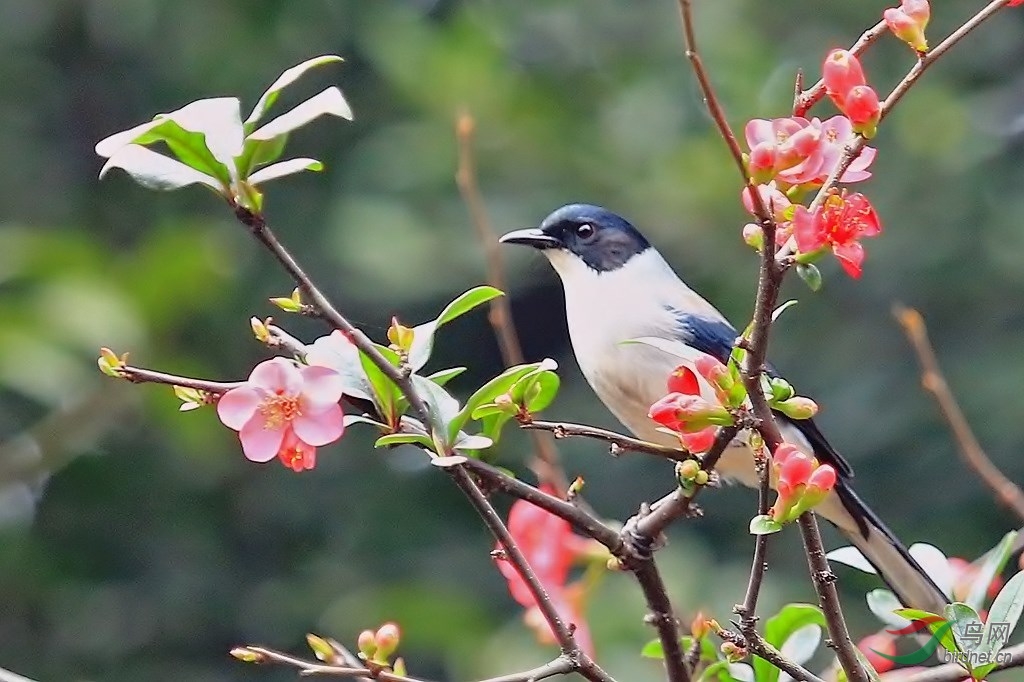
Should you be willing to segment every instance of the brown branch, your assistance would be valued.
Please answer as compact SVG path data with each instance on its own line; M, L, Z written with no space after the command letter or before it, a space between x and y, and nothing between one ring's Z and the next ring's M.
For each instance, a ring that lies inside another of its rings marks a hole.
M696 486L691 493L680 488L651 506L650 511L636 520L635 525L627 524L624 533L631 532L634 536L639 538L641 543L651 545L672 522L686 515L689 511L693 501L705 486ZM711 474L718 461L739 430L737 426L722 426L717 432L715 442L701 460L701 469Z
M538 420L520 422L520 427L524 429L534 429L552 432L556 439L571 437L585 437L609 442L611 454L617 456L625 451L630 451L655 455L679 462L695 459L693 455L684 450L652 443L604 429L590 426L563 422L553 422Z
M770 663L800 682L824 682L824 680L795 662L785 657L782 653L763 638L756 630L749 634L733 632L725 629L720 629L715 633L724 640L745 648L749 653L754 654Z
M487 679L481 682L534 682L558 675L564 675L574 671L575 668L572 660L565 656L561 656L548 663L531 670Z
M836 578L829 566L816 518L813 512L806 512L799 517L798 522L806 551L810 573L828 628L829 636L842 668L850 682L869 682L870 678L861 663L845 622L835 582Z
M513 497L527 501L567 521L579 532L599 542L616 555L622 553L622 543L620 534L593 515L573 504L539 489L507 474L499 469L479 460L469 459L462 466L485 483L486 487L501 491Z
M687 58L690 62L707 107L740 172L744 185L750 193L755 216L767 236L769 225L773 235L775 225L773 215L768 209L755 183L748 170L744 155L734 134L711 82L697 48L696 35L692 14L692 0L678 0Z
M218 396L232 389L244 384L244 382L219 382L175 375L128 365L123 365L115 369L124 379L133 383L156 383L195 389Z
M767 552L768 534L757 534L755 538L755 544L748 584L742 604L738 605L734 610L740 617L740 627L743 634L748 640L760 639L756 629L757 618L756 609L761 587L767 568ZM758 500L758 515L763 516L768 513L770 489L770 463L766 457L761 456L756 463L759 477Z
M456 136L458 151L458 167L456 173L456 183L470 215L472 224L485 257L489 285L507 293L507 288L499 245L487 213L477 179L474 149L475 120L467 111L458 116L456 123ZM521 365L525 361L512 314L510 302L507 296L500 296L490 300L488 318L498 342L505 366ZM531 468L542 483L548 483L562 492L568 488L568 479L560 463L558 451L554 444L540 433L531 432L530 436L534 447L534 457Z
M1013 511L1019 519L1024 520L1024 491L1000 471L989 458L976 437L941 371L934 349L930 342L924 320L918 311L898 305L893 308L893 313L913 347L920 365L922 386L933 396L955 439L962 459L984 482L994 493L998 501Z

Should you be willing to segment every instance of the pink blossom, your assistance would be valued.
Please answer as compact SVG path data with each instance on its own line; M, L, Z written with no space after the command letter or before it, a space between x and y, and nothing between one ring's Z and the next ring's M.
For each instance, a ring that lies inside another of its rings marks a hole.
M822 185L839 161L847 144L854 139L853 124L844 116L835 116L823 122L816 118L809 120L802 117L792 117L769 120L753 118L745 127L746 142L752 151L752 162L756 160L758 180L770 177L772 171L781 191L793 186L812 188ZM867 179L871 174L867 170L874 158L876 150L866 146L840 179L845 184ZM775 166L771 169L761 167L773 158Z
M245 384L229 391L220 398L217 405L218 416L225 425L239 432L243 452L249 460L266 463L277 455L286 466L297 471L314 468L316 447L335 442L343 433L343 417L339 402L342 392L342 381L337 372L325 367L304 366L300 369L294 362L281 358L275 358L256 365Z

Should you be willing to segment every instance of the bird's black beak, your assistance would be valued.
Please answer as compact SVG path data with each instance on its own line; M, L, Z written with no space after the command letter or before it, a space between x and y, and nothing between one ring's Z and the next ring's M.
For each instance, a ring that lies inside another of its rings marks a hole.
M538 228L528 228L510 232L499 238L500 243L528 245L540 249L556 248L561 246L559 240L545 233Z

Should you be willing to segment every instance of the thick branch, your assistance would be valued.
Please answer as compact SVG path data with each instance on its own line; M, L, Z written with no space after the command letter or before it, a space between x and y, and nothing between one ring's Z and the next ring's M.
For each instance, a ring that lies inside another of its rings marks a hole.
M748 634L742 634L722 629L717 632L718 636L739 646L745 647L749 653L754 654L789 674L793 678L801 682L824 682L824 680L783 655L780 651L765 640L756 630Z
M835 575L831 572L814 512L804 512L798 520L808 560L809 569L828 628L829 635L841 666L850 682L869 682L869 678L861 663L849 634L842 611L837 589L835 585Z
M593 515L571 503L552 495L511 476L496 468L479 460L469 459L462 466L486 483L487 487L502 491L516 498L527 501L569 522L578 532L596 540L606 547L614 554L620 554L622 545L620 534Z
M571 423L531 420L519 423L521 428L551 431L556 439L571 437L585 437L604 441L610 444L611 453L614 457L624 451L638 452L655 455L679 462L695 459L693 455L684 450L660 445L652 443L601 428Z
M924 388L932 394L954 436L963 460L985 483L995 494L998 501L1015 512L1020 520L1024 520L1024 492L998 469L987 455L975 435L941 372L935 352L930 342L923 318L916 310L896 305L893 312L914 349L922 370L921 382Z

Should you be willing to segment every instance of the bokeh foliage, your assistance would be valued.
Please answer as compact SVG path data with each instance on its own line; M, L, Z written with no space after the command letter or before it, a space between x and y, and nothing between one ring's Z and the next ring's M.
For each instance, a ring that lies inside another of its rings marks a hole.
M353 104L355 123L323 121L294 135L292 152L324 160L327 171L267 186L270 222L347 314L380 340L392 313L411 324L425 321L453 296L484 279L482 260L454 185L453 116L464 107L478 118L481 180L494 223L504 229L532 225L559 204L580 199L604 204L634 219L693 285L741 325L751 310L756 261L738 237L743 216L732 166L708 119L684 59L674 2L344 0L0 1L0 579L0 665L39 679L150 680L289 679L292 672L249 669L226 658L228 647L244 640L297 648L309 629L345 640L388 617L403 622L405 653L416 673L441 679L470 679L543 661L487 555L491 542L453 486L411 452L373 452L369 434L355 429L307 475L245 463L232 434L209 411L180 415L169 389L117 385L94 370L99 345L130 351L138 364L212 377L241 378L265 353L248 332L248 316L272 314L267 296L286 295L292 287L218 202L202 191L154 194L121 176L99 183L93 146L99 138L200 97L240 94L249 106L280 70L316 54L338 53L347 59L282 97L285 108L336 82ZM870 244L864 279L854 284L829 265L821 294L792 287L801 304L783 318L771 356L799 389L820 401L822 427L858 469L858 486L907 541L926 540L970 558L994 543L1013 522L958 462L888 308L897 300L922 309L951 382L994 459L1016 480L1024 477L1020 397L1024 239L1022 12L1003 14L939 63L882 128L871 191L887 233ZM786 112L797 67L814 74L827 48L849 44L881 11L882 3L696 1L706 60L734 123ZM723 617L740 595L751 543L745 527L754 503L749 491L730 489L707 497L708 517L674 529L665 562L670 586L686 616L700 605ZM514 305L529 360L553 356L562 363L563 390L549 415L614 426L575 370L566 336L557 281L538 257L510 253ZM609 459L596 443L562 443L569 469L587 477L587 495L602 512L621 517L669 487L667 466L640 458ZM654 679L659 666L637 658L646 633L635 586L611 575L590 609L603 664L629 679ZM437 367L467 364L471 370L451 385L462 397L501 367L482 313L444 328L433 361ZM764 608L811 594L791 533L777 541ZM881 91L912 63L907 48L888 38L864 60ZM930 35L949 30L979 4L960 0L937 4ZM858 634L874 625L860 601L869 583L851 575L846 595ZM502 464L522 471L527 440L514 432L501 442ZM293 329L308 338L322 331L300 319Z

